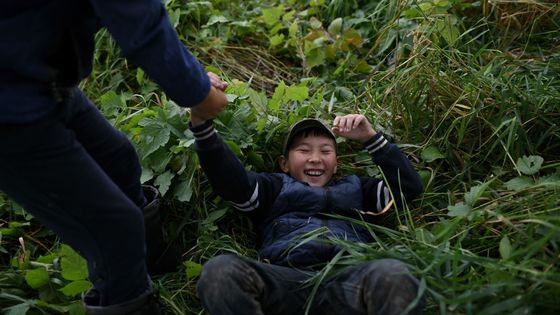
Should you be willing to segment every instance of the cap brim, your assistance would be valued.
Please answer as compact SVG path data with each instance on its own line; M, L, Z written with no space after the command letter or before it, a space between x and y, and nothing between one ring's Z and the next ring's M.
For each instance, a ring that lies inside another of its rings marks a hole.
M336 140L336 136L332 131L325 123L320 120L316 119L311 119L307 118L309 119L304 119L292 125L285 139L283 150L283 153L286 154L291 143L294 137L304 131L312 129L317 129L322 131L334 140Z

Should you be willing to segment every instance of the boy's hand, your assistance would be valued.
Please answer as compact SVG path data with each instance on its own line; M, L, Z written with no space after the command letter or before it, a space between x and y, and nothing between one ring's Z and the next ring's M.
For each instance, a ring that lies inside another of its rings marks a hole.
M207 120L213 119L220 113L224 110L228 103L226 95L220 90L212 86L209 93L203 101L199 104L195 106L190 108L191 120L193 126L202 124Z
M208 95L204 101L198 105L193 107L190 109L191 117L191 125L196 126L202 124L207 120L212 119L218 115L224 109L227 104L227 98L223 92L228 87L228 83L221 80L219 76L212 72L208 72L207 74L210 80L211 85L211 89Z
M333 124L332 130L336 135L344 137L348 139L355 140L363 143L372 138L376 133L367 119L364 115L358 114L350 114L343 116L338 116L334 119Z
M222 81L220 77L216 74L212 72L208 72L207 74L210 80L211 85L215 88L223 92L227 88L229 84L225 81Z

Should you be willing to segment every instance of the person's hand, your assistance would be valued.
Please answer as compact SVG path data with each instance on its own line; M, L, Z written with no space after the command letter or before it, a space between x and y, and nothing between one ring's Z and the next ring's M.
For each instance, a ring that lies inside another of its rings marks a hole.
M364 115L358 114L350 114L343 116L338 116L334 119L333 124L332 130L336 135L344 137L348 139L355 140L363 143L372 138L376 133L367 119Z
M207 74L210 80L211 85L215 88L221 91L225 91L229 84L225 81L222 81L220 77L216 74L212 72L208 72Z
M220 113L224 110L228 103L227 97L222 91L218 89L213 86L211 86L209 94L206 97L201 103L195 106L190 108L191 124L195 126L202 124L206 121L215 118Z

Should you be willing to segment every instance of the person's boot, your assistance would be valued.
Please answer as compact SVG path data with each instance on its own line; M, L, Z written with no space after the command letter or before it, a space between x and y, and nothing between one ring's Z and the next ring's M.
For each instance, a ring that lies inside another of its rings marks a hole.
M144 185L143 190L147 203L143 210L145 226L146 248L146 261L149 275L153 276L176 271L181 262L181 256L178 248L165 242L164 239L160 214L160 197L159 192L155 187Z
M118 304L103 306L99 306L99 292L92 287L83 297L83 304L87 315L161 315L161 305L159 301L157 292L151 288L143 294L131 300Z

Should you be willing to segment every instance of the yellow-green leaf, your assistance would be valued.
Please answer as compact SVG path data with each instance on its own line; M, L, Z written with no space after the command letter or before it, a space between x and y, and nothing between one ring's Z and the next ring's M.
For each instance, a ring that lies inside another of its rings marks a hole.
M45 285L49 282L49 275L46 269L42 268L36 268L38 269L27 270L25 275L25 279L27 283L31 288L36 289L37 289Z

